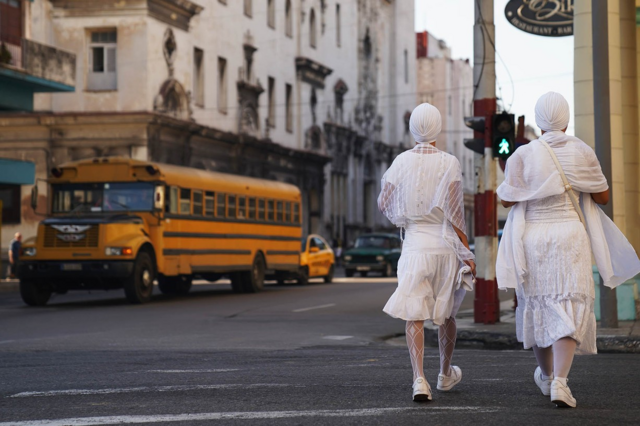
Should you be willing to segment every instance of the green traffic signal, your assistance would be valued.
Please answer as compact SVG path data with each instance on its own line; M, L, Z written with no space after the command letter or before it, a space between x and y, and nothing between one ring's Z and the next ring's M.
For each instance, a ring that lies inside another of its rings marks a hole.
M507 139L503 138L499 145L499 154L504 155L509 155L511 152L509 141Z
M502 113L492 115L492 125L493 157L505 160L512 155L515 149L515 117L513 114Z

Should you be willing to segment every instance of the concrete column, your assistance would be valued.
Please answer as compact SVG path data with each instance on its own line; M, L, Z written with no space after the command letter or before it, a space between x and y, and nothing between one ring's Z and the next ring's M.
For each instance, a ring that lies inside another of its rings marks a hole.
M576 136L595 149L595 142L593 72L592 32L591 19L591 1L586 1L574 2L574 104L575 132Z

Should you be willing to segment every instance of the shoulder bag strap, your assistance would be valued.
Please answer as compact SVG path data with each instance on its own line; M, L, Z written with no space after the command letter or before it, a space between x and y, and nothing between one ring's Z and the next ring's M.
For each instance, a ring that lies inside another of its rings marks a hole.
M551 156L558 170L563 182L565 190L568 194L571 201L575 209L579 216L580 220L586 229L586 224L584 216L578 201L566 176L553 150L545 140L538 139L542 144L547 149Z

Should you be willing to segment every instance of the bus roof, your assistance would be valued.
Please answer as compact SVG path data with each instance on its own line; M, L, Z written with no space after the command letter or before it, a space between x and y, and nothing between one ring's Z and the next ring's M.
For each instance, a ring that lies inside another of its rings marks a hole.
M57 168L52 170L53 177L49 179L49 183L78 183L148 181L163 181L168 185L173 185L186 188L219 191L230 191L238 193L253 193L258 192L262 195L267 196L277 194L281 196L300 197L300 189L292 184L225 173L204 170L174 165L143 161L122 157L106 157L82 160L66 163Z

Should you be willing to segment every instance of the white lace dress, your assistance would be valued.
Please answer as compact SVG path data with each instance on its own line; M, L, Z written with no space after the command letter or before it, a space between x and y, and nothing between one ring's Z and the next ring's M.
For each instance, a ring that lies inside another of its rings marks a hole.
M524 283L517 288L518 307L516 313L517 336L527 349L535 345L539 347L548 347L560 338L569 337L577 340L577 354L596 354L596 322L593 309L595 294L591 258L591 247L588 235L578 216L567 193L558 195L528 201L525 215L526 225L523 242L528 274L524 278Z

